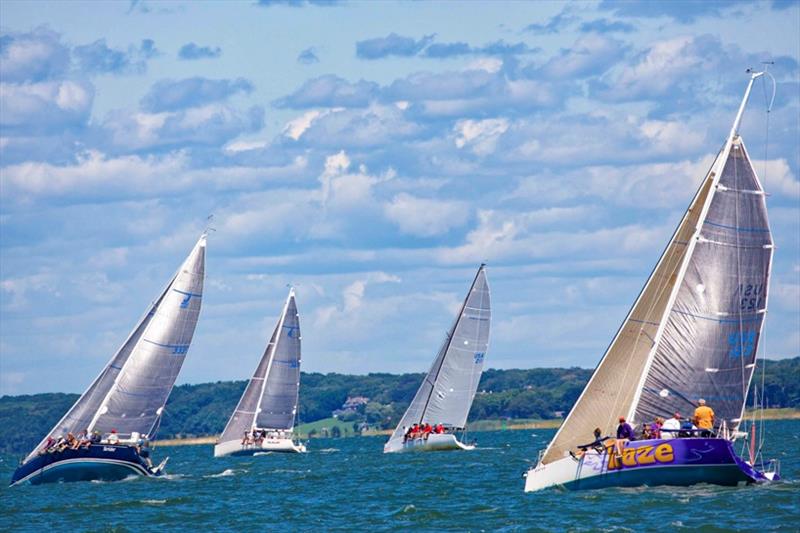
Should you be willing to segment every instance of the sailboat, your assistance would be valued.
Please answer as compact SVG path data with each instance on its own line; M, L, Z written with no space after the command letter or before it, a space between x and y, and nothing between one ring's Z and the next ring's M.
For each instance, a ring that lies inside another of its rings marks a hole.
M484 264L481 264L453 325L448 332L441 348L412 401L384 448L384 453L411 451L431 451L460 449L469 450L475 446L459 441L455 433L463 432L482 372L483 363L488 347L490 324L490 297ZM432 431L421 430L426 425L431 425ZM415 425L420 427L419 432L412 431Z
M64 416L17 468L12 477L11 484L91 480L116 481L135 474L150 477L161 475L167 459L154 468L149 457L149 442L155 435L167 400L188 351L200 312L204 277L206 238L205 232L199 239L188 256L99 375Z
M732 128L656 266L578 400L533 469L526 473L525 492L536 491L557 485L572 489L589 489L615 486L716 484L731 485L767 482L780 478L775 464L758 464L752 451L748 462L736 455L733 441L747 434L740 429L767 306L767 294L774 246L767 217L765 194L738 130L754 81L765 73L752 73ZM597 441L579 451L581 444L591 440L592 429L598 426L601 435L612 435L619 415L633 425L653 422L655 418L693 412L703 398L716 413L713 431L705 434L689 430L685 439L662 431L661 438L629 441L619 450Z
M292 438L298 404L301 354L301 338L294 289L290 289L289 294L270 340L239 402L214 448L214 457L232 455L251 455L255 453L268 451L298 453L306 452L306 447Z

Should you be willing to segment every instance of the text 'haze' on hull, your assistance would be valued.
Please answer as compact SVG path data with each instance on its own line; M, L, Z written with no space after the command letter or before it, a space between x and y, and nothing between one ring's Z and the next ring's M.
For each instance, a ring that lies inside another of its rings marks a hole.
M702 482L725 485L762 482L777 478L777 472L761 473L754 466L756 454L751 453L750 465L735 455L732 445L742 420L765 315L773 246L763 189L737 130L754 81L764 73L753 73L730 133L662 256L584 390L536 466L526 473L525 491L534 491L557 485L578 488L664 484L687 485ZM617 415L635 424L653 421L658 417L692 411L701 398L706 398L716 412L716 425L702 438L668 439L627 442L622 450L614 450L597 442L583 446L583 454L570 456L596 427L601 435L611 435Z
M132 475L155 476L162 474L165 461L153 468L149 456L149 441L155 436L164 407L188 351L200 312L204 277L206 238L203 234L179 269L100 374L65 415L15 471L10 484L89 480L115 481Z

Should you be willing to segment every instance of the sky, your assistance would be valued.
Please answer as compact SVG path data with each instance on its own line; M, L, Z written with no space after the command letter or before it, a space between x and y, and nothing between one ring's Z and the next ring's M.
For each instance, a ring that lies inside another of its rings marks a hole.
M303 339L303 370L321 372L423 372L429 367L480 263L487 262L494 318L486 367L501 368L595 366L633 303L729 130L748 79L746 69L768 61L778 89L771 113L766 113L771 86L757 82L740 131L766 189L776 249L762 355L776 359L800 354L800 3L791 1L721 2L365 2L308 0L220 2L0 2L0 394L82 391L99 372L193 246L212 213L202 314L178 383L241 379L250 376L275 324L290 284L296 288Z

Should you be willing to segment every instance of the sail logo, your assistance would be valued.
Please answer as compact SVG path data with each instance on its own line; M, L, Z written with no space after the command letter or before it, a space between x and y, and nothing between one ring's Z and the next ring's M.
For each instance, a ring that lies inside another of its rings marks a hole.
M732 358L749 358L753 353L755 347L756 335L755 331L749 331L735 332L728 335L729 355Z
M297 326L290 326L284 325L283 327L288 330L287 333L287 337L290 338L294 338L295 336L295 332L299 331L299 327Z
M188 353L189 346L190 345L187 344L183 345L175 345L171 348L173 348L172 354L175 355L182 355Z
M619 469L623 467L634 467L646 465L669 463L674 462L674 451L672 445L667 443L663 443L657 446L649 445L625 448L620 459L615 455L613 445L607 448L608 463L607 468L611 470Z
M483 362L485 356L485 352L476 352L474 355L474 364L478 364Z
M177 289L172 289L180 294L185 295L180 304L180 308L183 309L189 308L188 307L192 297L199 297L201 295L188 292L181 291Z

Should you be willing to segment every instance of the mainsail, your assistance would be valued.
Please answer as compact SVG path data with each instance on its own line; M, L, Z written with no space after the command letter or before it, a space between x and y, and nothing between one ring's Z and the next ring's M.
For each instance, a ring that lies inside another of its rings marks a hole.
M65 436L69 432L77 434L85 429L107 432L115 428L122 436L136 432L151 437L190 345L200 311L204 273L206 237L203 233L189 255L119 349L86 391L26 459L30 459L49 437Z
M755 75L751 79L729 137L712 165L661 258L584 390L542 458L544 465L560 459L580 442L587 442L594 427L600 427L604 435L612 434L618 415L626 416L629 422L644 422L679 411L690 414L701 397L714 407L718 420L725 420L729 427L736 428L740 421L754 367L756 350L766 310L766 295L773 247L767 217L764 192L738 133L738 127Z
M262 428L292 431L298 404L300 371L301 341L299 322L294 291L292 288L272 336L236 408L228 422L219 440L220 443L241 439L245 431L249 431L257 427Z
M386 446L392 447L402 443L406 429L417 423L441 424L452 429L463 429L481 376L484 358L488 347L490 324L490 296L484 265L481 265L453 325L447 334L445 341L420 387Z

